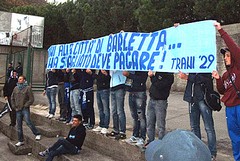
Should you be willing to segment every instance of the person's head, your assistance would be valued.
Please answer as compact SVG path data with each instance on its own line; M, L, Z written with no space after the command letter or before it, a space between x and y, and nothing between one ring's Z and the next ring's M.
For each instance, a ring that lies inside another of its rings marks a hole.
M82 116L78 114L73 116L73 121L72 119L73 125L71 126L75 127L79 126L81 124L82 120Z
M9 62L8 67L12 67L12 63L10 63Z
M71 71L72 73L76 73L76 69L72 69Z
M18 66L21 66L21 62L18 62Z
M13 78L17 78L17 71L15 70L13 70L12 75Z
M220 51L222 55L223 53L224 59L226 66L230 66L231 64L231 54L229 49L227 48L222 48Z
M22 75L20 77L19 75L18 82L20 84L21 84L25 83L26 79L26 77Z

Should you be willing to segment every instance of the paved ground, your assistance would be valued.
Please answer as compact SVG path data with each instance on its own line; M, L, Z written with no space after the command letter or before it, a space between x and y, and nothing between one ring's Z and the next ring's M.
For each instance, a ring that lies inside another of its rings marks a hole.
M187 103L182 100L183 96L183 93L179 92L172 92L169 98L169 103L167 117L167 130L170 131L177 129L190 129L189 126L189 122L188 107ZM231 145L228 135L227 130L225 118L225 110L224 108L219 112L214 112L215 130L216 130L217 140L218 151L217 160L220 161L232 161L234 160L232 156ZM48 113L47 100L46 96L42 96L42 94L40 93L35 93L35 106L30 110L39 114L45 115ZM126 95L125 100L125 108L127 120L127 130L128 128L127 136L131 136L132 121L128 105L128 95ZM204 129L203 122L201 122L202 136L203 141L207 143L207 140L206 133ZM95 100L94 107L95 107L96 123L97 124L99 120L97 106ZM57 112L56 117L60 116L59 115L59 109L57 106Z

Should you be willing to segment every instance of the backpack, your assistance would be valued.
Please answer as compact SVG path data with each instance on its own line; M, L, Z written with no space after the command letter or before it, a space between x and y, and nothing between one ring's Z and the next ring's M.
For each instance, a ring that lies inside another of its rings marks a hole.
M209 89L205 87L204 90L204 100L207 106L214 111L220 111L222 107L221 104L220 96L219 93L213 90L209 90Z

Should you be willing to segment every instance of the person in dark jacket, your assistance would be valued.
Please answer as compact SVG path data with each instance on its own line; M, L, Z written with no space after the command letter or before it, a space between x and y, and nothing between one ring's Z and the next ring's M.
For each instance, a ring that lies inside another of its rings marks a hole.
M187 74L180 72L179 73L179 78L180 78L188 81L187 82L183 100L189 103L190 124L192 131L199 139L201 139L200 120L200 115L202 116L204 124L208 139L208 147L211 153L213 160L216 158L217 151L216 146L216 136L214 127L214 123L212 115L212 110L208 107L204 101L204 98L203 85L207 88L211 90L213 90L213 85L211 73L191 73L187 75Z
M95 115L93 106L94 104L94 100L93 83L93 75L95 72L95 70L85 69L81 69L80 75L81 79L80 84L80 90L81 102L80 102L82 110L83 118L83 122L88 129L93 129L95 124Z
M66 121L67 109L67 107L64 100L65 96L64 78L64 74L65 70L64 69L62 70L57 70L57 74L58 88L58 101L60 108L60 116L59 121Z
M23 75L23 68L21 62L18 62L18 65L15 69L18 75L19 76Z
M13 90L16 86L18 81L17 73L14 69L12 73L12 74L5 83L3 89L3 93L5 100L6 100L10 103L9 104L11 108L11 97ZM12 108L12 111L10 111L10 119L11 121L10 126L15 126L16 124L16 110Z
M9 77L10 77L13 70L14 70L13 65L12 63L9 63L8 66L6 73L6 81L7 81Z
M159 72L153 73L155 72L150 71L149 70L148 75L150 78L152 83L149 90L150 94L150 98L147 110L147 131L148 139L147 144L151 142L155 139L155 123L157 126L157 128L159 132L158 135L158 139L162 139L164 137L165 133L166 118L168 102L168 98L170 93L171 87L174 81L174 77L173 73Z
M64 103L66 107L67 111L66 118L66 123L69 123L71 121L72 115L72 111L70 103L70 80L71 70L68 68L67 68L64 73L64 86L65 90L64 95Z
M82 117L82 113L81 106L79 99L80 95L80 83L81 79L79 70L73 69L72 68L69 80L70 82L70 104L72 111L72 116L76 115L77 114L81 115ZM69 124L72 124L72 121L70 121Z
M58 156L64 154L78 154L80 151L85 139L86 134L86 130L82 123L82 116L80 115L75 115L74 114L72 122L73 121L72 127L69 132L68 136L65 138L59 138L57 142L47 149L41 152L39 152L39 155L43 157L47 156L47 157L46 161L52 161L55 156Z
M57 78L57 74L55 69L51 69L46 75L46 82L43 94L44 95L46 94L48 99L49 105L49 113L46 117L50 119L53 118L54 118L56 109L56 99L58 84Z
M139 146L143 146L146 138L146 102L147 98L146 91L146 83L148 75L148 72L138 71L131 72L123 71L123 75L127 77L126 84L125 82L126 87L126 91L130 92L129 93L129 105L131 114L133 121L133 133L129 140L129 142L134 143Z
M111 78L109 74L109 71L104 70L100 70L99 69L98 74L94 74L93 77L97 80L96 85L97 83L97 103L99 112L99 116L100 120L99 125L97 128L93 129L93 131L100 132L103 134L107 134L108 132L109 125L110 119L110 109L109 105L110 95L110 80Z
M228 48L223 48L221 51L224 57L224 61L227 69L222 76L219 75L217 71L213 71L212 75L216 80L218 92L224 96L220 99L224 104L226 107L225 111L226 113L226 118L229 136L231 140L232 146L233 155L235 160L238 161L240 160L240 91L239 93L240 87L240 48L227 33L227 32L223 30L220 24L221 23L215 22L214 24ZM233 84L232 82L234 82L234 86Z

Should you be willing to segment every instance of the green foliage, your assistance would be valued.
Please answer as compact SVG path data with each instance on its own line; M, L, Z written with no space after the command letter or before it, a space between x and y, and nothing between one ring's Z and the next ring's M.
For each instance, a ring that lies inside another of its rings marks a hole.
M237 23L240 22L239 16L240 8L240 0L75 0L77 1L69 0L67 2L58 4L32 5L15 7L10 10L13 12L41 16L45 17L44 46L46 48L53 44L74 42L81 40L95 38L114 33L120 32L121 30L134 32L138 31L143 32L151 32L172 26L176 21L182 24L202 20L213 19L217 20L223 24ZM13 6L7 4L7 0L1 0L3 1L0 5L0 10L6 11ZM30 1L31 0L25 0L25 2ZM40 2L41 0L34 0Z

